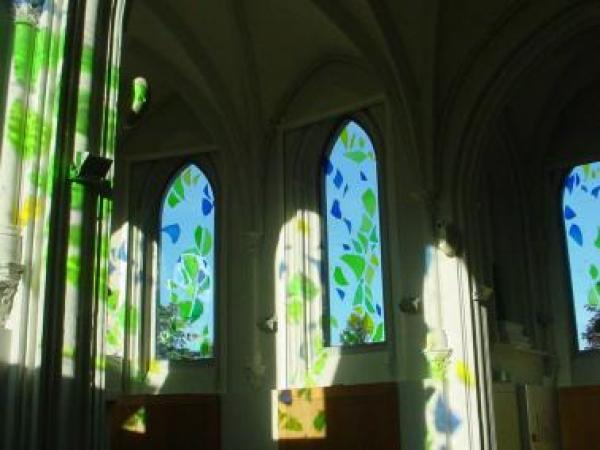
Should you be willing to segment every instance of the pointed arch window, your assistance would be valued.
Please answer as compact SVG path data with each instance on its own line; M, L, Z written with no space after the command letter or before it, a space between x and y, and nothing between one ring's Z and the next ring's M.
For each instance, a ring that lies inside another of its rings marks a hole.
M562 194L563 217L570 273L577 339L578 350L600 350L600 186L600 161L573 167L566 176Z
M212 358L214 354L215 328L215 200L212 186L206 175L196 165L190 164L181 169L171 180L163 196L160 218L159 261L156 337L156 354L159 359L180 360L196 360Z
M377 158L373 142L365 130L356 121L348 121L340 129L326 155L323 166L324 194L324 208L327 275L327 309L328 325L326 335L330 346L347 346L385 342L386 337L383 286L381 236Z

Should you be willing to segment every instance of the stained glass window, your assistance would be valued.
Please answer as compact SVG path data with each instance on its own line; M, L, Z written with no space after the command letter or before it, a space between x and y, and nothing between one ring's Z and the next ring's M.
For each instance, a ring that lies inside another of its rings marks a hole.
M594 349L600 349L600 189L600 162L595 162L574 167L566 177L563 189L563 213L569 261L578 345L579 350Z
M362 127L351 120L341 130L323 164L325 191L324 213L326 226L326 247L327 255L329 344L333 346L344 346L382 342L385 340L385 329L381 259L380 213L379 209L378 182L376 153L371 139Z
M160 219L159 289L157 307L157 356L161 359L172 359L195 360L213 357L214 338L215 268L214 236L215 220L215 205L213 192L210 182L202 171L194 165L188 165L173 178L164 195Z

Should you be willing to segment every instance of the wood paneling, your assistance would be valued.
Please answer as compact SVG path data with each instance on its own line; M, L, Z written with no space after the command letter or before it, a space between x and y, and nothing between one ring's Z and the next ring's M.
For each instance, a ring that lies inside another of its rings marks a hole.
M600 386L583 387L563 388L559 390L559 408L561 420L561 427L564 450L600 450L600 423L598 418L600 411Z
M384 383L382 384L345 386L336 386L317 390L315 400L324 399L321 403L326 419L326 425L322 437L303 438L291 438L279 437L279 450L400 450L399 432L398 434L399 421L396 383ZM291 396L287 395L288 400L298 397L294 391Z
M168 396L137 396L125 397L109 404L109 413L111 428L111 450L140 450L144 449L161 450L220 450L220 415L219 398L215 395L170 395Z

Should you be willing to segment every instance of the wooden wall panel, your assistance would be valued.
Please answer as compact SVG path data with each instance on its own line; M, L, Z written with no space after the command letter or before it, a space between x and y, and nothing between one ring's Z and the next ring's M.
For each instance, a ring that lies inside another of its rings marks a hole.
M588 386L584 387L561 388L559 391L559 409L561 421L561 430L564 450L600 450L600 424L599 420L600 408L600 386Z
M220 409L218 395L178 395L176 396L140 396L124 397L109 405L109 413L111 428L111 450L140 450L144 449L161 450L220 450Z
M311 401L322 404L326 425L321 436L313 436L305 438L298 437L294 438L284 432L285 424L285 416L280 415L280 427L279 450L400 450L397 392L396 383L383 383L381 384L345 386L338 386L313 389ZM297 397L305 395L300 389L285 393L288 402L293 402ZM289 411L292 415L292 410L280 408L280 411ZM304 406L301 406L300 414L304 413ZM307 429L306 434L310 435Z

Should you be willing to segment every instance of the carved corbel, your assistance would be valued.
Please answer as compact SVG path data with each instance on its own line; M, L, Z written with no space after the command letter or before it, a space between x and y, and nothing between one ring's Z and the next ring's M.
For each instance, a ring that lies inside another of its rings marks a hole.
M9 318L13 308L14 298L20 282L23 271L23 267L21 265L13 263L4 263L0 265L0 328L6 328L6 324Z

